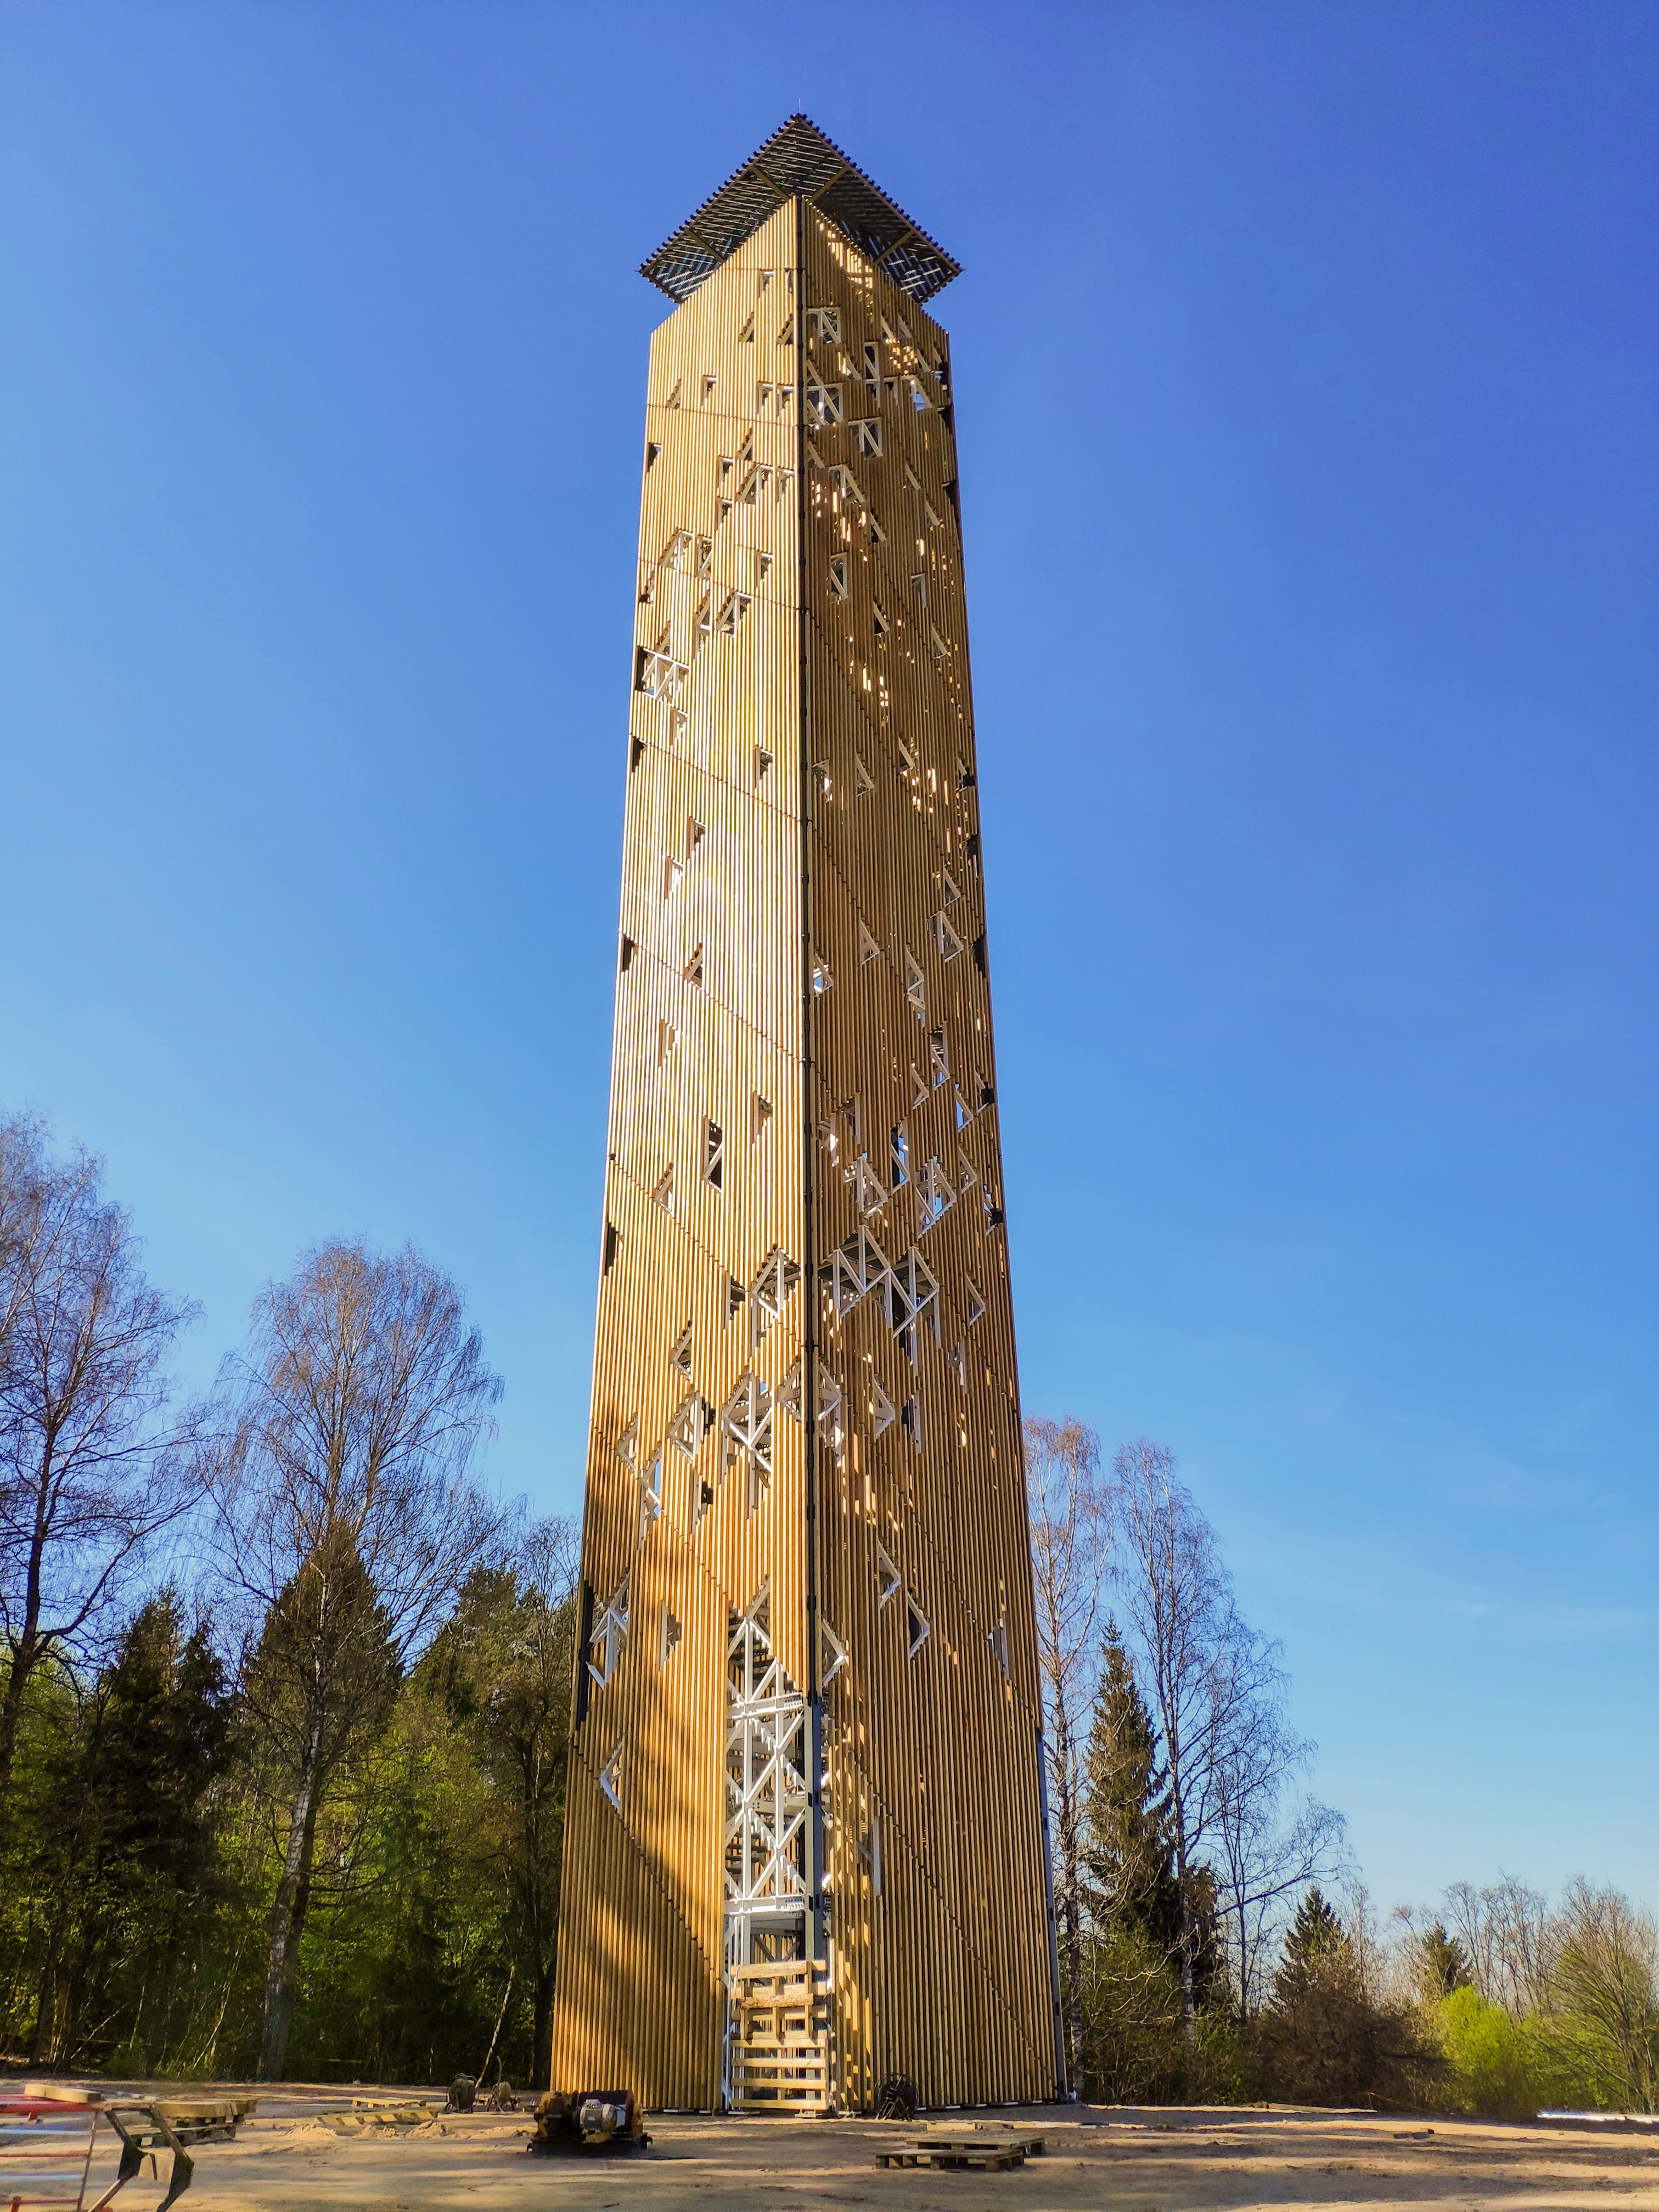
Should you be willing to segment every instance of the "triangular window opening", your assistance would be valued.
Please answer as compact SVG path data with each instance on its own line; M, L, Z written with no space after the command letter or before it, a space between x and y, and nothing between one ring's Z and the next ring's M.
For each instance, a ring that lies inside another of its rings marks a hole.
M755 319L752 314L738 334L738 343L753 343L755 338Z
M673 1192L674 1172L672 1164L663 1174L651 1193L650 1202L672 1217L674 1212Z
M936 1158L930 1158L921 1175L920 1193L919 1228L922 1233L936 1224L956 1201L956 1193L949 1176Z
M641 1476L641 1536L661 1516L663 1507L663 1454L659 1449Z
M688 1324L670 1353L670 1365L689 1379L692 1370L693 1327Z
M614 1675L629 1630L629 1577L625 1575L596 1621L590 1635L586 1662L590 1674L600 1688L607 1686Z
M722 1188L723 1176L724 1138L722 1127L708 1119L704 1126L702 1175L705 1181L716 1189Z
M763 1261L748 1292L756 1311L757 1340L781 1313L800 1278L800 1267L778 1247L775 1246Z
M636 1469L638 1453L638 1423L635 1421L630 1423L618 1440L616 1448L617 1458L631 1470Z
M688 817L686 841L686 850L688 860L706 835L704 826L694 817Z
M751 1098L751 1141L758 1139L764 1132L772 1117L774 1110L770 1102L758 1093L754 1093Z
M860 797L872 793L876 787L873 779L860 757L855 752L854 764L854 797Z
M677 409L680 408L683 380L677 380L671 392L664 404L666 409Z
M968 1326L971 1328L981 1319L987 1311L986 1301L970 1278L967 1279L968 1304Z
M849 1656L847 1647L820 1615L821 1654L820 1658L820 1687L827 1687L848 1667Z
M934 918L934 927L937 945L942 959L947 963L955 959L965 949L963 941L951 924L945 912L941 910Z
M909 1168L908 1135L905 1124L894 1126L891 1133L891 1184L896 1190L909 1182Z
M897 1409L879 1382L872 1378L871 1383L871 1392L869 1409L872 1423L872 1436L878 1439L890 1427L897 1418Z
M683 866L679 860L672 854L665 857L663 880L663 896L665 900L672 896L678 886L683 873Z
M848 595L847 565L845 557L835 556L830 560L829 571L832 591L836 599L846 599Z
M686 1395L671 1420L666 1437L666 1442L689 1461L695 1459L708 1432L710 1416L707 1402L694 1390Z
M902 1577L898 1569L884 1547L878 1540L875 1546L878 1609L884 1607L902 1587Z
M926 980L924 972L914 957L907 951L905 957L905 995L908 1003L919 1019L926 1020Z
M907 1632L907 1656L912 1659L916 1656L931 1634L930 1625L912 1597L907 1599L906 1614Z
M960 1089L956 1087L953 1091L953 1109L955 1127L958 1132L965 1128L972 1119L972 1115L963 1097Z
M757 784L773 764L775 756L769 750L757 745L755 750L755 779Z
M620 1773L623 1747L620 1739L602 1767L599 1778L599 1787L602 1794L615 1810L620 1811L619 1799Z
M827 963L821 959L814 959L811 971L811 989L815 996L823 996L832 988L833 978Z
M866 1156L861 1155L848 1164L843 1171L845 1180L854 1186L855 1208L860 1218L878 1210L886 1203L888 1194Z
M910 1069L912 1096L910 1100L914 1108L926 1105L929 1095L928 1087L913 1064Z
M876 636L879 638L887 635L890 627L888 618L879 605L872 602L872 617Z
M700 940L692 948L686 959L683 972L684 981L694 987L702 988L703 981L703 946Z
M744 1285L734 1278L728 1278L726 1302L726 1320L728 1323L743 1308L746 1301L746 1292Z
M799 1421L804 1419L802 1406L804 1386L804 1360L799 1355L777 1388L775 1398L775 1407L778 1412L787 1413Z
M665 1602L662 1607L658 1662L659 1669L665 1666L682 1640L684 1626Z
M678 1031L672 1024L665 1019L659 1023L659 1035L658 1061L659 1066L665 1063L678 1041Z
M859 953L860 965L866 965L879 957L879 947L861 922L858 926Z
M947 1033L943 1026L933 1030L930 1036L930 1067L932 1087L939 1089L950 1082L950 1072Z
M957 902L963 894L948 872L942 870L940 878L942 903L946 908Z

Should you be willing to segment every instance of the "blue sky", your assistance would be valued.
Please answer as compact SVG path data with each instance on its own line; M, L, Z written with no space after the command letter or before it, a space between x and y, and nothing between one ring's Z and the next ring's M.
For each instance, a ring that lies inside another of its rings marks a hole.
M162 1282L204 1302L186 1369L207 1379L263 1281L328 1232L417 1242L462 1280L507 1384L493 1474L551 1510L578 1506L598 1241L646 333L666 307L635 266L789 111L803 106L965 264L939 306L954 340L1010 1223L1026 1406L1167 1439L1221 1532L1249 1614L1285 1642L1298 1718L1382 1905L1506 1869L1551 1887L1579 1869L1659 1901L1659 1514L1655 1480L1656 339L1659 15L1614 5L1302 4L890 8L866 22L726 7L9 2L0 21L0 1095L103 1152Z

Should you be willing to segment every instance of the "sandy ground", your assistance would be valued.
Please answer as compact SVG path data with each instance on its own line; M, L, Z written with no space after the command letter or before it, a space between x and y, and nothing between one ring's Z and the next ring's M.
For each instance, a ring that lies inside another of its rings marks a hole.
M532 2158L526 2154L527 2121L512 2115L449 2116L432 2128L391 2137L341 2138L321 2124L323 2112L349 2109L350 2096L406 2099L418 2093L289 2087L259 2091L259 2108L234 2143L200 2148L189 2212L250 2212L252 2208L352 2207L358 2212L422 2212L428 2208L549 2208L549 2212L644 2212L694 2204L702 2212L763 2212L826 2206L951 2208L951 2212L1060 2212L1060 2208L1111 2207L1113 2212L1184 2212L1184 2208L1367 2206L1516 2208L1638 2207L1659 2212L1659 2130L1479 2123L1293 2109L1068 2107L943 2116L940 2124L1026 2128L1044 2135L1046 2154L1006 2173L878 2169L877 2150L915 2138L918 2127L871 2122L651 2118L652 2150L627 2159ZM152 2212L162 2192L146 2172L118 2199L122 2212ZM113 2173L113 2155L102 2151L94 2168Z

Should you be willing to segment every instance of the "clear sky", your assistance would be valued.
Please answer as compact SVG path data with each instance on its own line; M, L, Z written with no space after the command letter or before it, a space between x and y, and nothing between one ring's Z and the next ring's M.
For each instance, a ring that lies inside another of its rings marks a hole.
M791 111L803 106L965 264L937 307L953 334L1012 1245L1026 1407L1167 1439L1222 1534L1250 1616L1284 1640L1300 1722L1382 1906L1506 1869L1552 1887L1578 1869L1659 1901L1659 1500L1656 1497L1656 368L1659 11L1644 6L1328 0L785 12L728 5L6 0L0 19L0 1095L104 1153L161 1282L204 1302L187 1372L208 1378L262 1282L329 1232L417 1243L461 1279L507 1385L493 1474L550 1510L579 1506L597 1256L647 332L666 308L635 264Z

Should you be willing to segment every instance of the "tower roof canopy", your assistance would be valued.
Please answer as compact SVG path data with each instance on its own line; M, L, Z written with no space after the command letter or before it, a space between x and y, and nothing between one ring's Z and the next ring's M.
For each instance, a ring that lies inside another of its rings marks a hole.
M961 273L959 264L921 229L804 114L794 114L641 265L641 272L678 302L684 301L791 196L801 193L912 298L923 302Z

